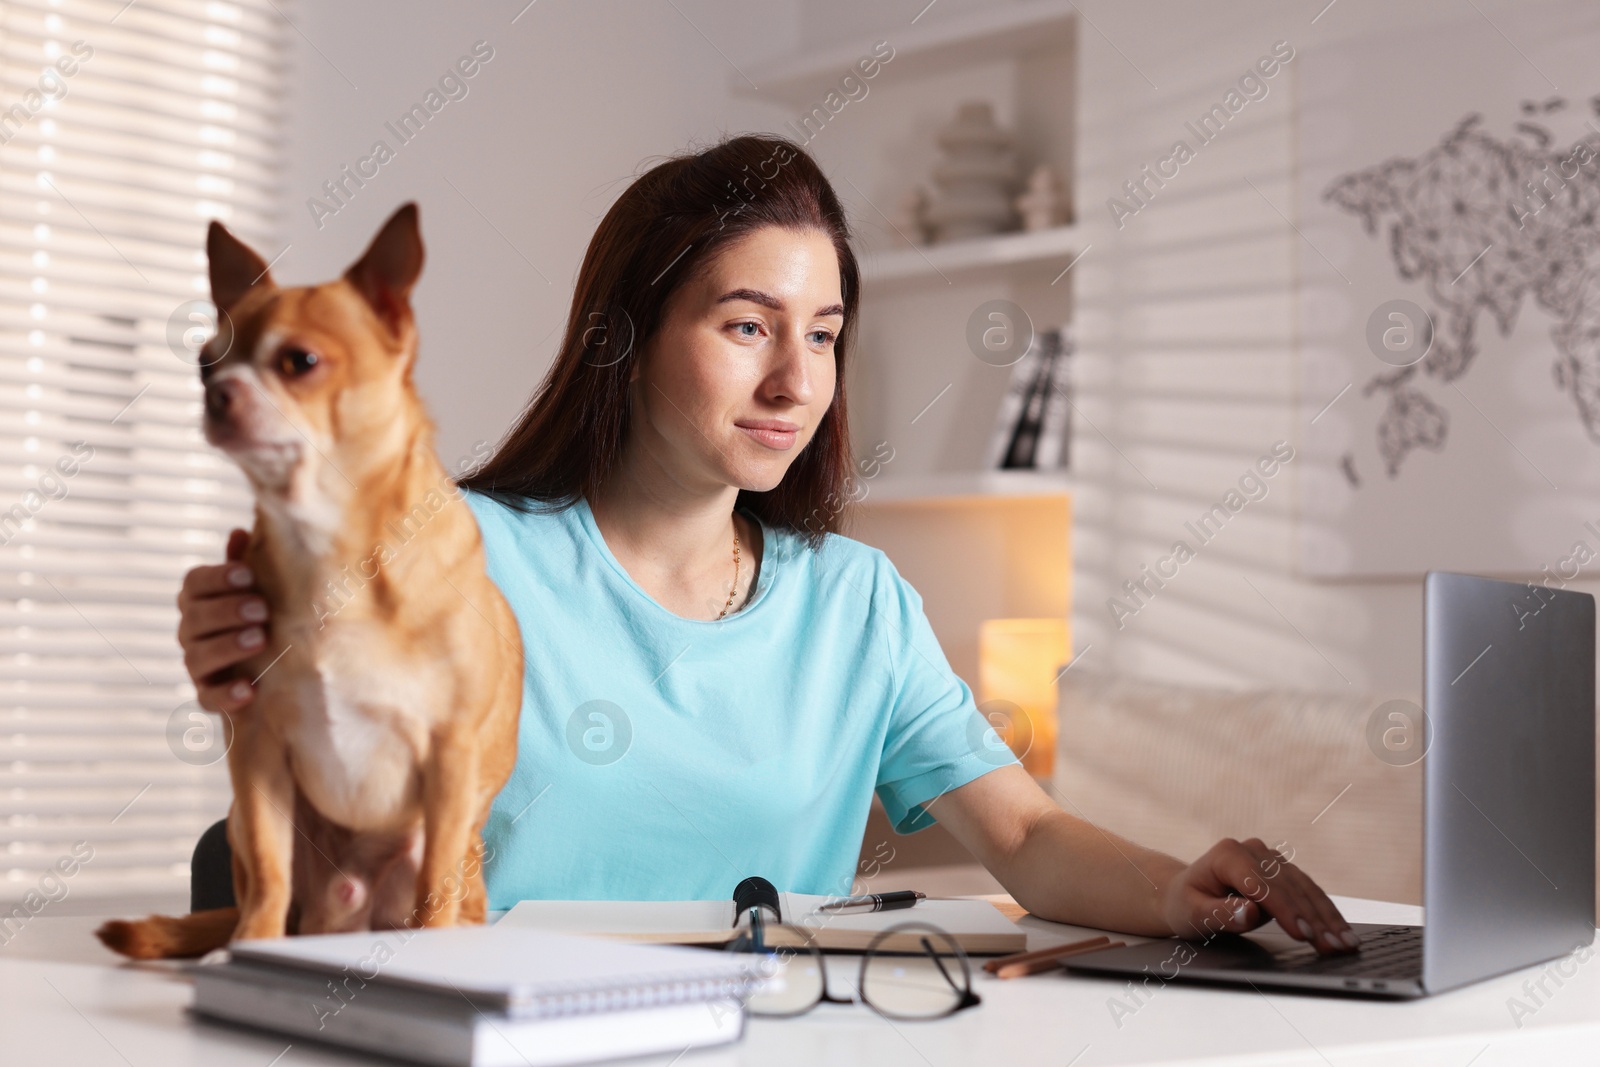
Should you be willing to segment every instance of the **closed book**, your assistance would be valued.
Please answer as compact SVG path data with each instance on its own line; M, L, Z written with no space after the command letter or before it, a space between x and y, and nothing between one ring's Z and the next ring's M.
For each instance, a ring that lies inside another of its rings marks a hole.
M743 1033L743 1000L761 980L758 959L748 955L616 942L500 927L458 927L298 937L233 943L224 961L193 966L196 1014L441 1067L490 1067L501 1064L539 1067L683 1050L734 1041Z
M1049 469L1065 466L1064 443L1066 416L1071 404L1065 356L1069 353L1062 328L1037 333L1026 352L1011 367L1010 381L1000 404L986 451L986 466L991 469Z
M1042 335L1047 350L1056 352L1047 390L1035 461L1036 466L1041 469L1067 469L1070 465L1070 442L1072 405L1071 358L1074 348L1072 340L1060 329L1047 331Z

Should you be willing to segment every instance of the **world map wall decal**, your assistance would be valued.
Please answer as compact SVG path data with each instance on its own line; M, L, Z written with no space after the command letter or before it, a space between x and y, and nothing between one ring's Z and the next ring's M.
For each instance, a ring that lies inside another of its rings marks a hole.
M1391 261L1400 280L1422 280L1435 306L1429 310L1431 342L1420 361L1372 376L1362 387L1362 396L1387 395L1387 405L1377 425L1378 447L1390 478L1397 477L1408 454L1418 448L1445 448L1451 413L1416 386L1418 371L1447 384L1464 375L1478 355L1477 324L1485 314L1503 336L1515 328L1522 305L1532 299L1558 320L1549 332L1558 352L1553 368L1555 386L1573 397L1578 417L1590 438L1600 444L1600 254L1600 133L1558 150L1553 133L1534 117L1567 108L1560 96L1521 104L1525 118L1514 127L1522 140L1502 140L1481 130L1482 114L1467 115L1433 147L1415 158L1397 158L1339 177L1322 194L1325 200L1359 218L1368 236L1386 233ZM1358 480L1351 463L1346 463L1345 476ZM1600 96L1589 102L1600 116Z
M1292 273L1296 468L1293 523L1296 568L1301 575L1339 579L1415 580L1431 569L1534 578L1569 557L1591 521L1600 526L1600 66L1600 4L1590 0L1545 0L1538 5L1401 11L1381 31L1298 40L1286 193L1291 227L1280 228ZM1270 153L1258 157L1246 200L1272 194ZM1264 251L1252 264L1270 278L1272 253Z

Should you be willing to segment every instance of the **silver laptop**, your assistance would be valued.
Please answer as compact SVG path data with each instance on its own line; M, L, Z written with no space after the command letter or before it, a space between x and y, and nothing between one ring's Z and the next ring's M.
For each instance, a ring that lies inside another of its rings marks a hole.
M1565 955L1595 940L1596 791L1595 606L1591 595L1433 571L1425 580L1425 712L1432 738L1424 752L1423 927L1351 924L1362 943L1358 952L1324 956L1270 924L1244 935L1218 933L1206 939L1164 939L1072 957L1062 963L1070 972L1155 982L1192 981L1382 997L1421 997Z

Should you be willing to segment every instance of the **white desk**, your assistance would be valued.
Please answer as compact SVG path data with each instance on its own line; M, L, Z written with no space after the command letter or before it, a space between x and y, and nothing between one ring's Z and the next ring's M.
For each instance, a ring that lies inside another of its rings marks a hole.
M1104 1064L1223 1065L1314 1064L1329 1067L1384 1065L1459 1067L1590 1064L1600 1059L1600 954L1599 950L1559 986L1547 978L1543 1006L1517 1026L1507 1005L1513 996L1529 1000L1522 986L1555 966L1545 964L1416 1002L1393 1002L1225 990L1183 985L1160 986L1133 1016L1114 1020L1107 1001L1126 992L1115 980L1050 974L1004 982L978 973L983 1005L935 1023L890 1023L864 1007L823 1005L798 1020L751 1020L745 1039L734 1047L681 1056L678 1065L937 1067L977 1064L1091 1067ZM190 987L172 965L121 962L91 937L97 918L51 917L45 910L0 951L0 1058L7 1066L125 1064L131 1067L267 1067L374 1062L350 1053L276 1039L196 1020L186 1013ZM1420 908L1335 896L1342 913L1352 922L1419 922ZM1031 949L1099 933L1025 918ZM666 1066L672 1056L631 1062Z

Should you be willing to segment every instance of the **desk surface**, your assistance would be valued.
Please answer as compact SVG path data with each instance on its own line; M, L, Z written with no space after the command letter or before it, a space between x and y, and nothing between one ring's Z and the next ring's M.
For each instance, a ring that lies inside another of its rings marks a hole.
M852 1065L926 1067L989 1064L1089 1067L1114 1064L1213 1065L1301 1064L1478 1067L1592 1062L1600 1037L1600 960L1572 956L1419 1001L1395 1002L1228 990L1175 984L1135 995L1117 980L1053 974L1003 981L978 973L983 1006L934 1023L889 1022L864 1007L823 1005L798 1020L751 1020L745 1039L730 1048L630 1062L682 1065ZM172 964L121 962L92 938L95 917L51 917L47 910L34 917L0 950L0 1044L7 1064L41 1063L269 1067L376 1062L353 1054L239 1031L189 1017L190 985ZM1422 916L1415 906L1333 897L1348 921L1417 923ZM1102 932L1026 918L1030 949Z

